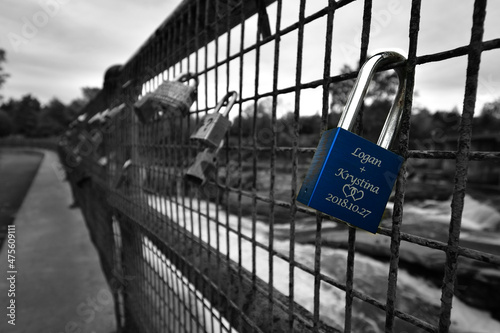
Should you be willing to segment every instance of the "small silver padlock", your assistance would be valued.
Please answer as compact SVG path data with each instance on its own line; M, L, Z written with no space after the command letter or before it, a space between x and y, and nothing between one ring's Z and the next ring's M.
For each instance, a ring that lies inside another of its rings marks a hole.
M108 164L108 158L105 156L103 156L98 159L97 164L102 167L106 167Z
M224 145L224 140L222 140L219 145L215 150L211 148L206 148L198 153L196 157L194 162L188 170L185 175L185 179L194 183L201 186L205 184L208 180L214 178L216 170L215 166L217 159L217 155L219 151Z
M104 122L104 118L103 115L107 113L110 110L108 109L105 110L100 112L98 112L91 117L88 121L89 126L90 125L94 123L101 124Z
M118 189L128 180L128 176L129 170L132 164L132 162L129 158L129 160L125 161L120 172L118 180L115 185L115 189Z
M87 117L87 113L83 113L85 114L82 114L77 117L77 121L80 123L84 122L85 121Z
M85 113L78 116L78 117L71 122L69 123L68 128L72 129L73 128L77 127L77 126L82 124L86 119L87 117L87 113Z
M142 98L134 104L134 109L139 119L142 123L146 123L151 119L164 115L179 115L184 116L188 114L191 106L195 100L198 81L194 74L190 73L186 73L181 75L172 81L165 81L153 92L148 93Z
M205 116L202 121L200 126L196 132L189 138L211 147L218 147L220 144L231 125L231 122L228 117L229 112L233 106L238 96L237 92L231 91L226 94L226 95L217 105L214 112ZM223 106L227 107L223 113L219 112Z
M106 122L108 120L113 118L125 109L126 105L127 104L123 103L111 109L108 109L101 113L102 122Z

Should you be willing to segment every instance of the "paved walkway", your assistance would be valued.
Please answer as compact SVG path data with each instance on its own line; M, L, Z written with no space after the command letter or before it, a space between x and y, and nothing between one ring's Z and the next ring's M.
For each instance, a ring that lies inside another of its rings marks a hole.
M12 270L8 261L8 242L5 243L0 252L0 332L39 333L110 333L116 331L113 300L101 270L97 253L90 240L88 232L80 210L68 208L72 201L72 196L68 183L62 181L58 178L55 167L58 163L57 155L53 152L45 151L45 157L17 215L15 221L15 265L13 274L7 272ZM15 299L15 326L10 324L9 311L7 307ZM15 285L15 295L9 292ZM9 276L16 279L8 280Z
M34 151L17 149L0 149L0 249L7 235L8 226L14 222L16 215L26 195L37 172L44 155L43 153Z

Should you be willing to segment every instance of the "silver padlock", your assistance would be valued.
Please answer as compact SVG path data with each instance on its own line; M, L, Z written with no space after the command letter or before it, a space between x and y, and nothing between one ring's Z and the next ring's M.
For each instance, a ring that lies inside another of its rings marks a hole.
M132 161L129 159L125 161L120 172L118 180L115 185L115 189L118 189L128 180L129 176L129 170L132 164Z
M160 117L164 115L169 115L186 116L189 112L191 106L195 100L198 81L194 74L190 73L186 73L181 75L172 81L166 81L159 85L157 89L153 92L148 93L134 104L134 109L140 121L145 123L152 119Z
M107 113L110 110L108 109L105 110L101 112L98 112L91 117L88 121L89 126L90 125L94 123L101 124L104 122L104 118L103 115Z
M198 153L196 157L194 162L187 171L185 175L185 179L194 183L197 185L202 186L210 179L214 178L216 170L215 166L217 159L217 155L219 151L224 145L224 140L222 140L219 145L215 150L212 148L206 148Z
M82 114L77 117L77 121L80 123L84 122L87 118L87 113L84 113Z
M101 121L104 122L105 122L113 118L125 109L126 105L127 104L123 103L111 109L107 109L103 112L101 114Z
M194 183L201 186L205 184L207 180L212 179L215 171L216 153L212 151L208 148L207 148L202 151L198 153L196 157L194 162L188 170L185 175L185 179Z
M217 105L214 112L205 116L202 121L200 126L195 133L191 135L190 139L200 142L205 145L212 147L218 147L220 144L231 125L231 122L228 117L229 112L233 106L238 96L237 92L231 91L226 94L226 95ZM226 108L223 113L220 112L222 107Z

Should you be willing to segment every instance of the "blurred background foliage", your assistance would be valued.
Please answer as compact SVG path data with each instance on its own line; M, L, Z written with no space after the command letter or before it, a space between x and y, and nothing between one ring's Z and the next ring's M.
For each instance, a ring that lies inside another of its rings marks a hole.
M354 83L354 79L330 84L330 110L325 120L320 114L297 117L292 110L283 110L278 99L278 107L282 116L275 120L273 130L271 98L263 99L256 105L247 106L240 117L235 118L229 132L230 140L243 140L242 144L253 144L254 138L257 146L270 147L273 143L278 146L293 147L293 138L298 134L300 147L316 147L324 130L336 127L345 103ZM55 97L43 106L36 97L28 93L17 100L12 98L5 101L0 93L0 137L11 135L23 135L27 137L39 137L58 136L65 131L69 123L77 117L85 105L97 95L100 89L92 87L82 87L82 95L66 105ZM432 110L417 107L412 109L410 144L410 149L431 149L437 143L449 140L457 136L460 122L459 110ZM359 126L361 135L371 141L376 142L397 89L398 79L395 71L385 71L376 74L366 95L363 114ZM477 110L474 125L475 134L494 134L500 126L500 97L485 104L481 110ZM4 71L2 65L6 60L5 50L0 49L0 90L10 75ZM343 74L354 72L353 68L345 65L342 70ZM299 124L295 125L297 119Z

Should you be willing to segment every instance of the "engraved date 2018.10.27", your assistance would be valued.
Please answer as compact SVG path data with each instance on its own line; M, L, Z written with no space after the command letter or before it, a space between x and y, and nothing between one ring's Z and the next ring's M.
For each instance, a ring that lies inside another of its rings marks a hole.
M328 192L328 196L324 199L326 200L338 205L338 206L359 214L364 218L365 218L372 212L355 204L354 204L347 199L342 199Z

